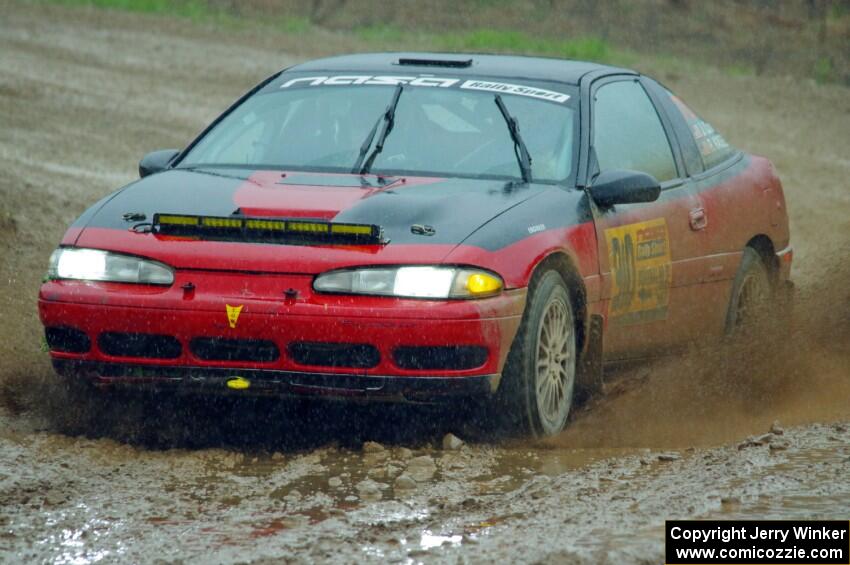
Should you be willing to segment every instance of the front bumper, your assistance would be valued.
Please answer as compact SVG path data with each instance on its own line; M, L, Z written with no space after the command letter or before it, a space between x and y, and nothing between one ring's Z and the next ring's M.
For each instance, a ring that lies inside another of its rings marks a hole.
M53 363L56 373L70 379L81 379L101 389L133 389L155 392L212 395L230 394L235 396L318 397L337 399L432 404L459 398L478 397L491 394L498 387L499 375L484 375L448 378L423 376L414 377L349 375L328 373L306 373L265 370L240 370L217 368L151 366L113 363L104 363L55 359ZM227 385L235 379L248 384L245 388L234 390Z
M494 298L472 301L429 301L312 294L303 277L270 275L257 276L190 273L194 282L192 292L182 291L179 278L169 289L114 284L53 281L44 284L39 299L39 314L46 329L67 328L84 336L84 346L73 352L51 347L50 354L60 375L81 376L101 386L113 385L246 394L354 397L418 402L447 397L493 392L520 322L525 302L525 289L510 291ZM373 351L370 363L356 366L325 365L298 357L292 347L302 343L364 346ZM408 348L471 348L484 353L478 361L461 366L444 365L414 366L400 362L399 351ZM193 345L200 339L240 343L272 344L276 354L249 359L214 359ZM115 353L115 335L167 336L174 346L159 357L128 349L126 354ZM249 388L231 391L226 382L238 376L250 382ZM227 306L242 306L236 322L228 318ZM280 289L298 289L296 300L287 299Z

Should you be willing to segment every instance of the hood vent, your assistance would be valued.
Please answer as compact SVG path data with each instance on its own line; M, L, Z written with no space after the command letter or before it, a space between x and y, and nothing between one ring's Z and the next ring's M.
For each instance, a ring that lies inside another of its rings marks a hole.
M398 61L398 65L405 66L420 66L433 67L456 68L466 68L471 67L473 60L471 59L433 59L411 58L400 58Z

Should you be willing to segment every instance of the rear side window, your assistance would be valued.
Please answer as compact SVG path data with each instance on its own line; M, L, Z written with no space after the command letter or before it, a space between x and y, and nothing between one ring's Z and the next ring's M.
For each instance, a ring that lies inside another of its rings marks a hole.
M666 91L676 109L680 112L698 149L705 168L707 170L723 162L736 152L726 141L710 124L698 116L679 98L670 92Z
M610 83L603 86L596 92L593 119L593 144L600 171L619 169L631 169L651 174L661 183L678 177L671 146L654 105L638 82L630 80Z

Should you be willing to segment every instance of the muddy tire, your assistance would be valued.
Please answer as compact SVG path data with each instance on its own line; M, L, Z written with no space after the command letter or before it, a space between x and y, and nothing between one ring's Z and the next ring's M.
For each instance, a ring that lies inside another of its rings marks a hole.
M523 320L508 357L497 397L496 405L502 430L510 434L527 434L539 437L557 434L566 426L572 405L576 378L576 328L573 304L563 279L557 271L547 271L535 276L530 286L529 299Z
M751 333L764 322L772 304L773 292L770 276L766 266L757 251L747 246L744 251L742 261L734 281L727 315L725 332L727 336L733 337Z

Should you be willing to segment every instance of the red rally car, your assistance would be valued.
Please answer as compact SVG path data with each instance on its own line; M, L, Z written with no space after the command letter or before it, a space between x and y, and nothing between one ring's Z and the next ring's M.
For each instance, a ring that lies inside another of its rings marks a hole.
M499 407L493 411L518 429L538 436L556 433L565 426L576 391L598 388L605 363L642 357L735 329L748 322L757 308L778 304L788 285L792 254L782 186L770 161L732 148L716 130L655 80L629 70L583 62L509 56L418 53L383 53L334 57L300 64L271 76L242 97L183 150L156 151L140 161L140 179L95 203L70 227L50 261L48 279L39 292L39 311L54 367L67 380L85 384L241 394L306 395L419 402L478 397Z

